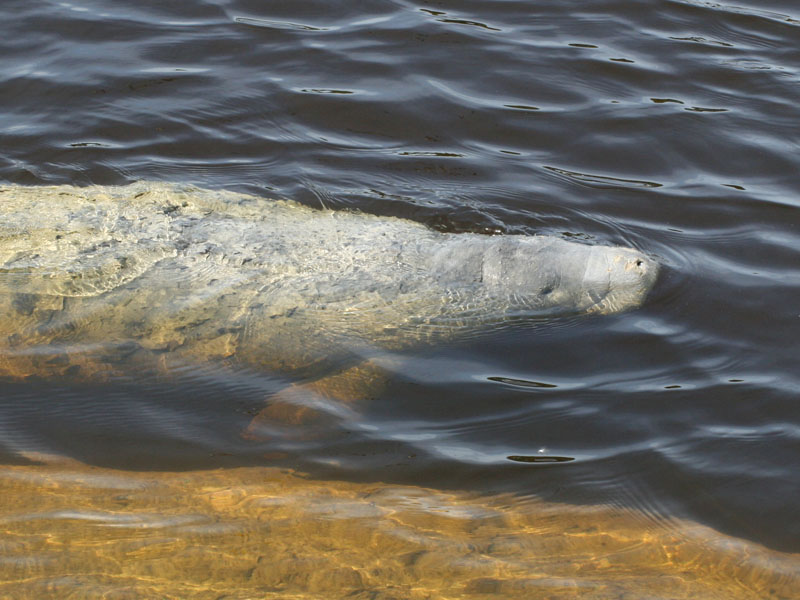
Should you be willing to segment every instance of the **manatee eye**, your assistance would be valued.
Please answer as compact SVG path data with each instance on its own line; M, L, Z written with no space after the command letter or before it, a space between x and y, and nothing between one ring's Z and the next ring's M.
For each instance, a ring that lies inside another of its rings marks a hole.
M543 295L547 295L553 292L553 287L551 286L547 286L543 288L542 288L540 292Z
M636 266L639 267L643 265L643 261L641 259L637 259L636 262Z

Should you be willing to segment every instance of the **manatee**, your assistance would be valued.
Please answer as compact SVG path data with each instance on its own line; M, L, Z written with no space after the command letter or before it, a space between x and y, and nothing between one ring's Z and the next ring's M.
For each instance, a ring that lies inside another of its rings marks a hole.
M636 249L578 243L555 236L491 235L440 232L406 219L310 208L295 202L172 184L142 182L120 187L0 186L0 376L101 379L129 374L145 367L165 371L177 364L209 362L285 374L321 395L341 399L364 394L385 377L385 368L373 366L382 352L401 350L491 328L516 320L586 314L611 314L639 307L657 278L658 263Z

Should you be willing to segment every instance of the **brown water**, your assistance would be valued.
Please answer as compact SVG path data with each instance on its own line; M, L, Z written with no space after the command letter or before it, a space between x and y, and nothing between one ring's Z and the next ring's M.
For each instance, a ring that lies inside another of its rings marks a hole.
M141 362L125 348L85 364L106 369L83 379L70 376L69 361L86 348L54 348L17 373L7 368L0 382L0 550L1 597L26 597L375 597L800 598L800 492L797 358L800 354L800 173L798 7L790 0L715 2L682 0L342 2L269 3L255 0L5 2L0 12L0 180L25 185L122 185L146 179L297 200L309 206L402 216L448 232L539 234L642 249L662 264L659 282L641 309L617 316L524 320L390 354L391 374L369 400L330 403L316 421L273 412L280 425L253 434L252 418L302 379L252 367L218 347L216 360L192 361L164 350L157 365ZM5 283L1 332L47 308Z
M308 479L290 471L268 468L247 468L147 474L63 464L53 467L4 467L0 473L2 597L205 598L577 598L796 598L800 556L776 552L683 520L660 521L647 514L609 506L577 507L532 500L522 503L510 495L488 496L382 483L356 484Z

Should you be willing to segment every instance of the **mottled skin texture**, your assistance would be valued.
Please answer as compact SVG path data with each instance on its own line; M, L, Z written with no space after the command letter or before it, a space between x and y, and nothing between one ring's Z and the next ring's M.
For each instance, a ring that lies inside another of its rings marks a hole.
M70 377L100 379L147 366L157 371L185 361L222 361L317 380L315 392L335 396L359 395L356 382L380 379L372 369L354 366L377 355L381 349L397 350L490 327L510 318L619 312L639 306L654 283L658 268L652 260L632 249L586 245L546 236L493 236L439 233L412 221L344 211L319 211L290 202L162 184L143 183L122 187L0 187L0 374L9 377Z

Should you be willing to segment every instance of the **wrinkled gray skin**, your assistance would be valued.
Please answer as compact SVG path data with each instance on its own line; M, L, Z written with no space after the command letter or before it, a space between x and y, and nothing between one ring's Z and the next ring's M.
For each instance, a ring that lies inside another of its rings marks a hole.
M141 183L123 187L0 187L0 373L18 376L104 371L97 363L118 364L146 354L192 360L230 359L252 367L291 373L352 354L364 356L376 348L399 349L489 327L509 318L620 312L640 305L656 279L658 264L634 249L578 244L555 237L439 233L413 221L344 211L315 210L290 202L162 184Z

